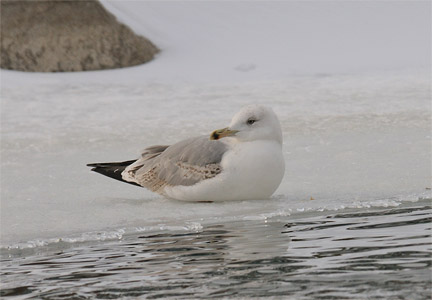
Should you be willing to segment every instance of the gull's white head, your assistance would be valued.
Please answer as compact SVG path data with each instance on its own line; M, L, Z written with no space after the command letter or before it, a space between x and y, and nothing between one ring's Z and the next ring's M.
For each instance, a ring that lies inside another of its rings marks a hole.
M229 127L214 131L209 138L216 140L225 137L231 137L242 142L260 140L271 140L278 141L282 146L282 132L279 120L273 110L269 107L253 104L255 105L249 105L244 107L233 117Z

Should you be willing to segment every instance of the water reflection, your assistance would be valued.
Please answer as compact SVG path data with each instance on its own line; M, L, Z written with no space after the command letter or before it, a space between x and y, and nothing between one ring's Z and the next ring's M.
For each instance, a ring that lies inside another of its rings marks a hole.
M430 296L431 272L430 207L425 205L420 207L338 214L295 220L289 217L280 217L269 220L236 222L209 226L198 232L179 233L167 232L129 236L119 241L84 244L55 253L3 260L1 272L2 282L1 297L19 296L23 299L94 298L103 299L123 297L133 297L187 299L201 297L213 298L252 297L279 297L291 295L297 299L324 298L332 299L361 298L388 299L392 297L408 299L426 299Z

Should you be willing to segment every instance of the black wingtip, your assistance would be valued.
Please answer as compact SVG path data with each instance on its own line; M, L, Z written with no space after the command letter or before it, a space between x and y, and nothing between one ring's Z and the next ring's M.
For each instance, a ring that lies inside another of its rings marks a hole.
M90 163L85 166L92 167L91 171L95 172L114 179L127 183L138 186L140 186L140 185L134 182L125 181L122 177L121 173L123 172L125 168L135 162L137 160L133 160L129 161L120 162L102 163Z

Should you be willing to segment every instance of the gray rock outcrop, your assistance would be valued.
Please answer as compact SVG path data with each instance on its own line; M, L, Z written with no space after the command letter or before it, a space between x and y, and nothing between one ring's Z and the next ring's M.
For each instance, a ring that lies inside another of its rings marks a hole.
M137 35L129 28L121 23L96 0L74 1L64 1L42 0L37 1L1 0L1 58L0 67L4 69L39 72L60 72L94 70L119 68L141 64L150 61L159 50L148 39Z

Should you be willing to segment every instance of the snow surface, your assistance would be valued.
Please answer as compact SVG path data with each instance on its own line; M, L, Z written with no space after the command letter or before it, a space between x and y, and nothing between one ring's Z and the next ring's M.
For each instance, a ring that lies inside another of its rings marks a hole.
M431 2L227 2L103 1L104 5L122 21L157 44L162 51L155 60L145 65L117 70L76 73L48 74L1 71L1 245L31 246L59 239L73 241L119 237L126 232L173 228L197 230L206 222L246 219L262 219L279 215L316 213L325 210L397 205L402 201L414 201L421 197L430 197L431 177L431 99L430 79L431 23ZM120 183L90 172L85 163L134 159L146 145L169 144L190 136L209 133L228 124L233 114L248 103L263 103L273 107L282 122L285 145L286 174L274 198L268 201L247 201L207 204L185 203L164 199L146 190Z

